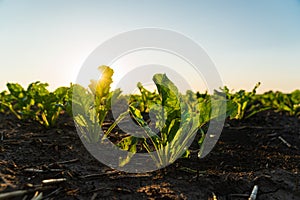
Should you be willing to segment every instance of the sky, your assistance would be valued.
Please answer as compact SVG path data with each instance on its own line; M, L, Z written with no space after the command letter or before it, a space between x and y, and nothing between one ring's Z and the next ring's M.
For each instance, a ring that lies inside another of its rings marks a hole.
M75 82L81 67L93 50L112 37L124 32L147 27L154 27L176 31L190 38L203 48L214 63L225 85L235 90L242 89L251 90L258 81L262 83L258 91L263 92L270 90L289 92L300 88L300 0L254 0L250 1L238 0L213 0L209 1L195 0L184 1L180 0L116 0L112 1L52 0L45 1L35 0L0 0L0 90L6 89L6 82L20 82L25 88L30 82L37 81L48 82L52 89L61 86L68 86L70 82Z

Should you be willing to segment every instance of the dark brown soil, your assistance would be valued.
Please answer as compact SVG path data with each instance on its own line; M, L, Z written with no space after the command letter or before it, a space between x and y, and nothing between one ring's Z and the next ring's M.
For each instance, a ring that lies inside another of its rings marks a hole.
M175 163L162 170L143 174L128 174L111 169L94 159L85 149L77 135L71 118L64 115L57 128L45 129L35 122L20 122L12 116L0 115L0 196L6 193L21 190L25 190L24 194L12 197L12 199L31 199L36 192L43 192L43 199L206 199L212 199L213 192L218 200L225 199L233 200L248 199L254 185L258 185L258 194L257 198L262 200L273 199L287 200L300 198L300 119L271 111L266 111L243 121L227 121L219 141L211 153L202 160L193 155L188 159L180 159ZM65 177L65 181L49 184L43 184L42 181L46 179L57 179ZM290 144L285 144L280 137Z

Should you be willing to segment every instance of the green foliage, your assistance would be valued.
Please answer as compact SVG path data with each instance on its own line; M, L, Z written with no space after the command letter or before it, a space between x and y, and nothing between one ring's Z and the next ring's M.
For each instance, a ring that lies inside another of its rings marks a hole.
M299 116L300 114L300 90L296 90L289 94L287 94L280 92L276 92L270 91L263 94L257 96L257 101L259 101L261 106L266 108L273 109L276 111L281 112L287 112L292 116Z
M1 92L1 107L2 111L4 111L3 107L5 107L13 114L19 119L31 119L37 121L46 127L50 127L55 125L58 118L61 112L65 110L65 106L69 100L69 87L62 87L58 88L53 92L49 92L47 89L48 84L46 83L35 82L30 84L26 90L20 85L16 83L8 83L7 86L9 93L5 92Z
M73 88L72 99L72 108L74 121L77 128L78 128L80 132L87 142L98 142L101 134L101 130L99 124L99 115L96 111L96 109L94 103L94 95L87 89L77 84L74 84L72 90Z
M114 91L110 91L110 86L113 81L112 78L114 71L110 67L106 66L101 66L98 68L101 73L101 78L97 81L92 79L89 86L89 90L77 84L73 86L73 90L72 101L73 104L72 109L75 123L80 130L80 131L88 142L98 142L104 138L104 134L101 127L105 119L107 114L111 108L112 101L116 100L121 93L120 88ZM114 127L115 123L111 126Z
M6 113L8 109L8 106L7 105L9 101L8 98L7 91L4 91L0 93L0 113Z
M155 91L153 92L152 92L148 90L139 82L137 85L138 88L140 92L140 94L132 95L130 95L130 99L129 100L130 104L137 108L143 113L149 113L150 109L150 107L160 101L159 96Z
M106 66L103 65L98 68L101 73L101 77L98 81L94 80L91 80L91 85L90 83L89 87L94 97L94 105L96 110L95 110L98 116L99 120L99 123L101 126L107 114L111 107L111 101L115 99L121 94L121 90L119 89L118 89L114 91L110 91L110 86L113 81L112 78L114 71L110 67Z
M236 112L232 112L232 114L230 116L231 119L236 119L240 120L244 118L247 118L263 110L256 108L258 107L254 104L255 100L256 90L260 85L260 83L257 83L251 92L248 92L244 90L239 90L239 91L235 93L231 93L229 89L225 86L222 90L226 95L226 98L232 103L236 104L237 107Z
M97 80L92 80L88 88L76 84L69 87L60 87L53 92L47 91L48 83L32 82L25 90L19 83L7 83L8 91L0 92L0 113L12 113L20 120L28 119L37 121L46 127L55 126L60 114L65 112L73 116L76 127L88 143L100 143L107 139L116 126L129 115L141 128L144 132L146 137L141 138L125 135L115 144L121 149L128 152L128 156L119 161L120 166L125 166L136 152L149 152L158 167L174 162L179 157L188 157L189 153L188 148L189 144L196 134L201 134L198 142L200 149L205 137L204 125L208 123L213 119L218 120L228 116L232 119L242 120L264 110L271 109L280 112L286 112L292 116L300 116L300 90L296 90L289 94L271 91L260 95L255 94L260 82L249 92L242 90L233 93L226 86L213 94L195 92L188 90L185 94L181 94L174 83L164 74L156 74L152 77L158 91L150 92L140 83L136 84L141 94L132 95L128 98L121 94L120 88L112 91L110 87L114 71L109 66L100 66L101 78ZM121 98L128 100L129 108L122 113L103 132L103 124L110 110L113 102ZM149 116L150 122L154 124L155 130L149 128L149 120L144 117Z
M161 127L160 134L157 134L152 131L144 120L140 110L132 105L130 107L130 111L132 115L137 122L143 129L148 137L143 140L143 147L150 153L155 151L155 155L151 154L153 159L158 167L170 163L174 162L177 158L188 154L188 144L194 137L200 126L199 112L192 112L199 104L197 101L196 95L192 95L191 91L185 98L179 93L177 87L168 78L165 74L154 74L153 80L156 84L160 100L156 102L157 105L150 108L155 114L156 122L158 122L157 126ZM187 102L189 98L190 102Z

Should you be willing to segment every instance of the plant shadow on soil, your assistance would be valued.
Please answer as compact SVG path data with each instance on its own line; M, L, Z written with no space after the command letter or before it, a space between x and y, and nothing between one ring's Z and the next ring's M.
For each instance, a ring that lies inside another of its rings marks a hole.
M0 194L24 189L25 193L11 199L31 199L36 191L43 192L43 199L211 199L213 192L219 200L226 199L236 200L241 199L248 199L254 185L258 185L258 194L257 199L300 199L300 119L271 111L264 111L246 120L239 121L227 120L220 138L217 144L209 155L204 158L200 159L193 155L188 159L180 159L164 169L153 172L141 174L129 174L111 169L97 161L86 151L77 134L71 117L62 114L57 127L47 130L35 122L20 121L9 115L0 114ZM42 180L64 178L64 181L46 185ZM284 143L283 139L290 144Z

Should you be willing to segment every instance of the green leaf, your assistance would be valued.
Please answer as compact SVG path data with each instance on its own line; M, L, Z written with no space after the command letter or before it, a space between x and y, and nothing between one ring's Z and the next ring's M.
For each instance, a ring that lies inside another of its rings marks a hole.
M23 87L20 84L16 83L7 83L7 87L11 95L12 95L16 98L22 98L26 95L24 95L25 91Z

